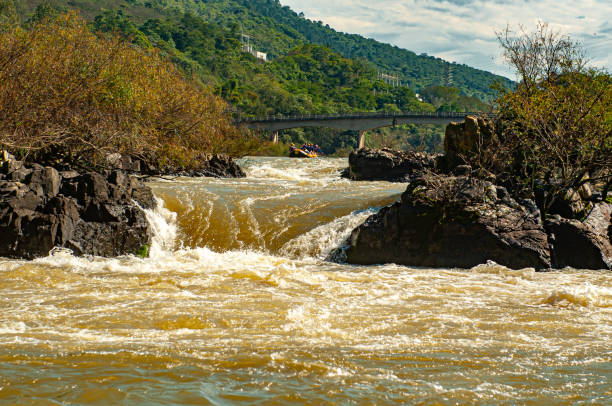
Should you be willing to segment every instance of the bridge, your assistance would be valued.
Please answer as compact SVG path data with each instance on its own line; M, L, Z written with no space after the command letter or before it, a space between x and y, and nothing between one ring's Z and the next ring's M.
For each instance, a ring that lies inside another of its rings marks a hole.
M463 121L467 115L482 116L486 114L482 112L467 112L463 113L451 112L441 112L437 113L427 112L410 112L406 113L355 113L336 115L311 115L289 116L271 116L238 120L236 124L252 129L268 131L274 133L274 141L278 141L278 130L309 127L323 127L359 131L359 149L365 146L365 133L369 130L406 124L427 124L446 125L454 121Z

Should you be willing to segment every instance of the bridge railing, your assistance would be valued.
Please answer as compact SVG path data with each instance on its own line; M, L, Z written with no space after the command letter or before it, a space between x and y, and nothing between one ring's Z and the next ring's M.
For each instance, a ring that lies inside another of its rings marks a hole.
M468 115L481 116L485 115L490 117L494 116L490 113L482 112L404 112L400 113L384 112L366 112L362 113L354 113L330 115L294 115L288 116L278 115L250 118L238 118L237 123L275 122L286 121L300 121L323 120L348 119L375 118L402 118L406 117L429 118L463 118Z

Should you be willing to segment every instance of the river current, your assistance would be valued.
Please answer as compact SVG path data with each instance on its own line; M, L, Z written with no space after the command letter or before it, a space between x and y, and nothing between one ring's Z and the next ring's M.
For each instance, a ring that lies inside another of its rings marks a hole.
M471 269L418 269L394 265L355 266L332 262L350 231L378 208L396 201L406 185L381 182L349 182L338 177L347 160L325 159L246 158L241 163L249 176L244 179L176 179L151 182L159 206L147 214L156 234L149 258L78 258L63 250L35 261L0 260L0 404L168 405L172 404L253 405L328 404L612 404L612 272L569 270L537 274L533 269L511 270L490 262Z

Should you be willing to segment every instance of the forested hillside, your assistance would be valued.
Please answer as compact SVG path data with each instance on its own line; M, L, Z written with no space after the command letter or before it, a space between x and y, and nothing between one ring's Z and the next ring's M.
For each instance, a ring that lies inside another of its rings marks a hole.
M440 86L448 63L435 58L418 56L411 52L359 36L340 33L320 23L305 19L287 7L283 7L275 0L68 0L24 0L13 2L22 23L27 25L68 10L76 10L90 21L91 30L100 33L116 34L144 49L159 49L162 55L168 57L192 78L208 86L230 103L236 114L255 116L278 114L329 114L359 111L462 111L487 110L488 106L480 100L488 100L494 92L489 87L497 81L511 87L511 82L504 78L464 66L452 65L456 88ZM333 141L326 151L353 147L353 136L339 137L321 130L295 130L283 139L298 141L322 137ZM376 76L379 68L398 76L406 86L393 87ZM248 35L254 50L268 53L268 62L263 61L243 50L243 34ZM412 128L411 132L421 141L420 132ZM420 101L414 93L418 91L423 95ZM440 136L440 129L431 132ZM0 0L8 4L14 0Z
M88 18L92 18L104 11L111 10L121 10L138 25L151 18L175 18L187 12L203 17L205 21L231 30L238 36L243 31L252 37L254 45L258 50L268 53L272 59L287 55L289 50L306 43L326 46L346 58L366 60L374 67L396 75L416 93L431 85L444 85L445 72L448 67L452 69L453 83L463 95L474 96L486 101L494 94L490 87L497 80L507 87L512 86L512 82L505 78L463 65L446 62L438 58L422 55L357 35L338 32L321 22L315 22L304 18L287 6L282 7L278 0L74 0L55 0L46 2L55 6L81 10ZM33 11L44 0L19 0L17 6L23 17Z
M187 9L194 10L209 19L224 24L238 23L254 35L264 51L275 55L285 53L284 47L292 39L296 41L305 41L326 46L348 58L367 60L379 69L396 75L414 91L419 92L426 87L434 85L443 85L446 69L451 68L454 85L464 94L477 97L483 100L490 100L494 93L489 87L498 80L504 87L512 87L512 82L506 78L460 64L450 63L434 57L425 55L418 55L413 52L358 35L339 32L320 21L312 21L304 18L288 7L281 7L278 0L222 0L202 1L158 0L167 7L176 7L180 4L190 3ZM273 32L266 27L275 27Z

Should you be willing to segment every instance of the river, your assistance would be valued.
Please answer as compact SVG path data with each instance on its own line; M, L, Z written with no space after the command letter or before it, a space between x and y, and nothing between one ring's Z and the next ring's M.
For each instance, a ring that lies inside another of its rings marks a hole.
M241 163L249 176L244 179L174 179L150 183L161 204L147 214L156 231L150 258L77 258L64 251L33 261L0 260L0 404L85 404L89 405L252 404L300 405L323 404L612 404L612 272L571 270L538 274L532 269L512 270L490 263L470 269L418 269L394 265L354 266L328 261L342 256L338 249L351 230L373 211L396 200L406 185L381 182L348 182L337 175L347 160L325 159L246 158Z

